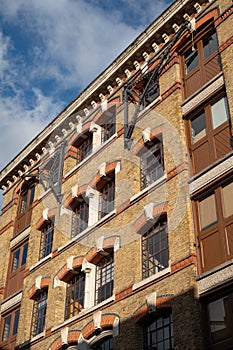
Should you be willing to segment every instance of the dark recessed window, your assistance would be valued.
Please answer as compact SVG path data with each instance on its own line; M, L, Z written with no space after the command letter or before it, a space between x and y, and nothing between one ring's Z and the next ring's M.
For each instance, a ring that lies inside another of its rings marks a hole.
M146 278L157 273L162 270L168 267L169 252L168 247L168 240L167 223L165 219L157 222L143 235L142 240L142 270L143 278Z
M82 198L79 198L80 201L78 202L73 211L72 216L72 222L71 237L75 237L75 236L83 231L88 227L89 211L89 199L86 197Z
M33 312L32 321L32 336L35 336L43 332L45 327L46 313L47 306L48 290L46 290L48 289L42 290L38 293L34 302Z
M91 132L87 132L89 133L83 134L78 138L78 140L74 146L77 147L77 162L78 164L84 160L86 158L92 153L93 141L93 135Z
M82 272L76 274L68 281L66 297L65 318L66 319L78 314L84 307L84 302L85 282L85 274Z
M143 327L143 350L153 350L151 349L160 350L174 350L174 343L173 326L172 315L170 312L166 312L163 314L159 315L152 318L151 322Z
M96 304L101 302L106 299L112 296L113 291L114 273L114 266L113 253L110 253L99 262L96 268Z
M14 272L18 270L21 266L25 265L27 258L28 246L28 242L24 244L15 251L13 252L12 265L11 272Z
M164 163L163 148L163 144L160 135L160 138L154 138L153 140L146 143L140 155L141 177L141 189L144 189L158 179L163 176L164 172Z
M104 184L100 190L100 194L99 213L99 218L101 218L108 214L109 213L114 210L115 189L115 178L113 174L110 178L109 176L109 181Z
M10 313L8 316L3 317L3 327L2 340L5 341L9 339L10 341L11 337L12 337L17 334L18 330L18 326L19 320L20 311L19 309L15 311Z
M43 227L41 231L41 235L40 250L39 259L41 259L45 257L51 253L52 251L53 242L54 230L54 225L53 220L48 220Z
M112 338L108 338L110 339L103 339L92 345L91 348L93 350L113 350Z

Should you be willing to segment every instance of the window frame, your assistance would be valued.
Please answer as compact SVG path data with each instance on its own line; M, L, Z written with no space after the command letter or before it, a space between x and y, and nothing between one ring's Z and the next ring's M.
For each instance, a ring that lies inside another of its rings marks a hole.
M2 321L1 341L4 343L11 343L16 341L16 337L18 332L19 321L20 313L20 307L19 307L7 312L7 314L2 315ZM4 337L5 329L6 322L7 318L10 318L9 327L9 329L6 337ZM16 327L16 331L14 331L15 329Z
M226 94L222 91L211 97L202 104L195 113L191 113L188 117L185 118L187 141L189 152L190 158L192 165L193 173L195 174L201 171L214 162L221 158L227 154L232 151L230 144L230 117L227 98ZM221 124L214 128L212 118L213 120L212 106L219 102L219 101L224 100L224 109L223 113L226 113L227 119L221 123ZM203 136L199 136L197 140L194 143L193 140L192 121L199 117L201 115L205 115L205 133Z
M31 333L31 337L33 337L41 333L45 330L45 326L47 309L48 293L48 288L47 288L40 290L36 295L34 301L32 314Z
M30 225L33 205L35 199L35 195L36 183L34 182L30 182L32 183L26 184L26 183L22 185L19 195L19 199L18 204L14 230L14 235L18 234L20 232ZM24 204L25 202L23 212L22 210L23 202ZM24 201L25 195L26 197L26 201Z
M140 183L141 191L147 187L152 184L159 179L164 175L164 152L162 134L159 134L150 141L148 141L145 143L143 148L139 154L140 158ZM150 161L151 156L155 158L154 161L159 164L155 167L153 162ZM155 176L152 174L156 174Z
M110 252L105 252L105 256L96 264L95 287L95 305L96 305L109 298L113 295L114 283L114 253L113 248Z
M52 251L54 234L54 218L49 218L51 219L47 220L46 221L40 230L41 232L40 246L39 255L39 260L43 259L44 258L49 255ZM47 242L47 238L49 238L48 240Z
M167 217L161 217L149 228L143 234L141 240L142 264L142 279L145 279L151 276L155 275L159 272L165 269L169 266L169 253L168 230ZM163 261L162 256L164 251L166 256L166 261ZM155 250L156 244L160 249L165 241L164 247L161 249ZM162 235L163 234L163 238L158 240L158 237ZM159 261L157 258L158 255L162 257ZM154 259L158 263L154 264ZM153 261L149 260L153 257ZM152 250L152 254L150 253Z
M79 271L75 271L77 272L67 281L66 295L65 310L65 320L78 314L84 309L84 305L86 276L84 272ZM72 294L76 295L74 294L77 292L76 288L78 288L78 293L82 292L82 295L77 298L72 297ZM78 308L76 308L76 303L78 303ZM71 301L72 298L72 302Z
M170 309L164 309L156 312L149 316L143 323L143 350L148 350L153 349L155 344L157 350L158 340L158 334L161 330L162 332L162 338L161 336L162 341L158 343L165 345L164 344L165 341L169 341L169 350L173 350L175 349L174 342L174 337L173 324L172 313ZM168 328L169 338L168 336L165 340L164 338L165 334L164 330L166 329L164 328ZM165 323L165 321L168 317L169 319L168 323ZM157 337L152 337L152 333L157 335L155 336ZM156 338L155 342L151 339ZM148 342L149 338L151 340Z
M92 154L93 150L93 134L91 131L87 131L79 135L75 142L73 144L73 148L74 146L77 150L77 165L81 163L83 161L90 155Z
M71 234L71 238L75 237L76 236L82 232L88 227L89 219L89 198L85 197L78 197L74 202L72 206L72 221Z
M99 220L101 219L113 211L115 207L115 171L106 176L101 186L100 185L98 186L99 196L99 206L98 210L99 212L98 217L99 215Z

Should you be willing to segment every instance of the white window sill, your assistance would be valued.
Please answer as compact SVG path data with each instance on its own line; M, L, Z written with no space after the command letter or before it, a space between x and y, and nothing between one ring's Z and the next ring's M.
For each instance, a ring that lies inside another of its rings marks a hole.
M35 341L39 339L44 337L45 335L45 331L42 332L30 339L30 343Z
M62 323L58 325L51 328L51 332L58 330L60 328L62 328L68 324L82 317L87 314L91 313L96 310L105 305L114 301L115 301L115 295L112 296L98 304L93 306L89 308L84 309L78 314L74 316L73 317L66 320Z
M166 268L163 270L143 280L139 282L134 284L132 288L133 291L136 290L141 287L144 286L149 283L157 279L158 279L163 276L170 273L171 271L171 267L169 266L170 267Z
M58 248L58 251L61 251L66 248L75 241L75 242L79 241L89 234L91 231L104 222L112 216L116 214L116 210L115 209L109 213L99 220L94 224L92 226L88 227L79 234L75 236L68 242L62 246Z
M130 202L133 202L134 201L145 193L146 193L155 187L156 187L165 181L166 181L167 177L167 174L164 174L163 176L145 188L141 191L139 192L135 195L130 198Z

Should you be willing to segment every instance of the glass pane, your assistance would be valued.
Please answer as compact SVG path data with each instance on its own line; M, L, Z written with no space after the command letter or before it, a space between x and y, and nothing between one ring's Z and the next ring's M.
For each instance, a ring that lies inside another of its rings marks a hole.
M26 243L23 248L23 252L22 261L21 265L24 265L26 263L28 248L28 243Z
M32 188L31 186L30 193L30 198L29 205L31 205L32 204L34 200L35 186L33 186Z
M16 334L18 330L18 324L19 320L20 310L18 310L15 312L14 323L13 328L12 335Z
M217 41L217 37L216 32L210 32L212 33L208 33L203 39L203 43L204 57L206 58L212 54L213 52L217 51L218 45Z
M213 224L217 222L217 216L215 198L215 194L210 195L210 196L199 202L199 209L200 223L201 229L204 229Z
M1 339L5 340L9 338L10 332L11 316L10 314L9 316L5 318L4 323L3 338Z
M199 63L198 56L198 52L196 47L191 47L186 53L184 57L185 57L186 74L187 74L193 70L193 69L197 67Z
M224 217L228 217L232 215L233 215L233 182L222 188L223 205L223 209Z
M13 272L17 270L19 265L20 249L19 249L15 252L14 252L13 256L12 271Z
M193 119L191 121L191 131L192 141L193 145L195 143L205 136L206 136L206 119L204 111L202 111L202 113Z
M216 332L218 331L226 328L225 320L226 318L225 306L225 302L227 298L222 298L220 299L219 299L210 303L209 304L209 317L210 327L211 333Z
M26 210L27 204L27 202L28 192L27 192L23 195L21 203L20 213L22 213Z
M226 102L227 102L225 97L223 97L211 106L211 109L213 126L214 130L216 128L223 123L228 120L228 112Z

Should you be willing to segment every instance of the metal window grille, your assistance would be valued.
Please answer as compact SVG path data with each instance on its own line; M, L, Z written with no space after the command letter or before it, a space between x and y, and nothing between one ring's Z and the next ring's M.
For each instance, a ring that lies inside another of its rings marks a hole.
M164 167L163 146L162 142L158 139L154 139L153 141L149 142L145 149L145 150L141 156L141 189L145 188L164 175Z
M173 326L172 315L171 313L167 313L154 319L153 322L148 325L144 326L143 331L143 349L146 350L160 349L163 350L174 350L174 345Z
M96 271L96 301L95 299L96 304L101 302L112 296L113 291L114 273L114 266L113 253L112 253L102 259L97 266Z
M39 259L41 259L45 257L51 253L52 249L53 241L54 229L54 225L53 221L49 221L43 228L41 232L41 239L40 248Z
M109 213L114 210L115 189L115 181L116 180L112 179L110 181L105 184L102 188L100 192L99 214L99 219L103 217Z
M78 314L84 307L84 301L85 281L85 275L83 272L73 276L68 283L66 297L65 315L65 319L67 319L73 316Z
M168 247L168 239L167 224L165 220L162 220L154 224L152 228L147 231L142 238L142 278L146 278L157 273L167 267L168 267L169 250Z
M102 126L102 143L106 141L112 136L114 135L116 130L115 115L111 118L103 125Z
M48 294L48 290L43 290L39 293L38 294L34 303L32 319L32 330L31 335L34 336L43 332L44 330L46 317L47 301Z
M87 137L86 138L78 147L78 153L77 160L78 164L83 160L89 155L91 154L92 150L93 139L93 135L92 133L87 136L86 135L82 135Z
M75 237L76 235L80 233L86 229L88 225L89 211L89 205L88 198L84 198L86 199L84 200L78 204L74 210L72 217L72 223L71 234L71 238Z

